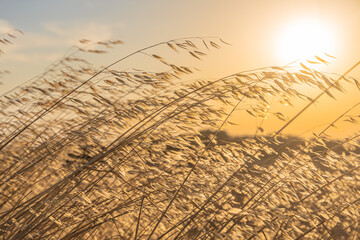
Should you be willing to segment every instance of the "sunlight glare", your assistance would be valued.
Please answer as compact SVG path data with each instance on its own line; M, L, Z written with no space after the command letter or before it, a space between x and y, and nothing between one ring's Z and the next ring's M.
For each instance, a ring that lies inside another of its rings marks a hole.
M335 53L335 37L330 26L318 21L311 19L306 19L308 20L303 20L289 23L283 30L281 34L279 34L278 45L278 51L282 60L284 60L288 63L289 62L298 60L302 61L306 59L311 59L315 55L323 55L324 53L333 54Z

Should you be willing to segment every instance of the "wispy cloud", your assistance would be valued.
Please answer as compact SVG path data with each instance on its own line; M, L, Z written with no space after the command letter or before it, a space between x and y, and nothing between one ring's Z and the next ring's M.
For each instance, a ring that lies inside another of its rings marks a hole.
M91 22L82 22L80 21L75 23L65 22L51 22L44 24L43 31L35 32L25 32L25 35L18 38L13 46L7 50L6 60L9 60L23 62L46 62L53 61L62 57L65 51L70 47L78 44L80 39L88 39L92 41L103 41L110 40L117 28L121 27L121 24L110 25ZM0 32L3 30L13 29L9 23L0 19ZM4 61L4 59L0 59L0 61Z
M24 31L24 35L18 35L16 39L11 39L13 43L1 46L5 53L0 58L0 69L6 69L13 73L7 77L7 83L17 84L24 80L41 72L54 61L61 59L70 47L79 44L79 40L84 39L88 39L94 42L112 40L114 33L118 31L122 24L103 24L92 22L77 21L77 22L62 21L60 22L49 22L43 25L43 29L30 31ZM0 19L0 34L8 32L15 28L6 20ZM18 72L17 69L22 69L23 71Z
M10 31L14 29L15 28L11 26L10 23L9 24L6 20L0 19L0 34L3 33L9 32Z
M69 44L73 44L74 43L81 39L88 39L94 41L103 41L108 40L112 37L115 30L117 26L112 25L112 26L105 24L101 24L94 22L85 22L87 23L79 22L76 23L56 22L45 23L45 29L49 32L60 37Z
M66 45L59 39L53 36L48 35L43 33L25 33L25 35L19 36L14 40L12 45L8 45L4 52L6 53L4 57L0 59L2 61L25 62L50 61L48 60L53 61L62 56L64 49L66 49Z

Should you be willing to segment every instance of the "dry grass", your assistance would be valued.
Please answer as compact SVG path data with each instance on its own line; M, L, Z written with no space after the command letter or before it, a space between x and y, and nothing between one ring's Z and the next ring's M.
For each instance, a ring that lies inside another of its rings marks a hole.
M330 140L327 134L328 129L345 121L355 125L359 121L358 104L351 107L311 139L283 136L282 132L295 118L326 94L332 97L334 91L343 91L342 82L357 83L351 78L323 74L303 65L303 69L292 72L289 68L273 67L237 73L217 80L182 81L183 77L194 72L193 68L171 63L166 56L169 52L184 54L195 59L202 58L209 52L226 44L219 38L189 38L168 41L139 50L99 70L86 61L82 54L103 54L101 47L112 47L123 42L115 41L92 43L86 40L80 41L85 47L78 47L38 77L1 97L0 144L2 164L0 175L0 236L4 239L315 239L358 239L360 192L359 178L359 148L358 135L342 140ZM235 110L245 112L258 119L264 119L269 113L284 121L283 127L271 135L261 135L261 127L256 136L236 138L229 137L221 130ZM137 54L162 64L165 71L120 70L123 62ZM269 112L270 99L290 103L301 99L309 104L292 119L288 119L282 112ZM321 93L314 100L296 87L303 84L320 89Z

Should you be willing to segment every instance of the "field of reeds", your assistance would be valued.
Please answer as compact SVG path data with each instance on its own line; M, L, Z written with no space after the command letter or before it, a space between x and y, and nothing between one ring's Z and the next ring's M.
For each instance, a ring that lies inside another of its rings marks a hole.
M0 101L0 180L0 239L358 239L360 230L360 147L357 133L344 139L329 137L328 130L344 123L356 125L360 119L359 110L360 102L343 110L342 114L308 138L284 135L284 130L305 111L326 96L334 97L335 92L345 94L344 83L359 87L358 81L346 75L324 74L313 69L311 64L327 62L322 57L301 64L301 68L272 67L240 72L214 80L188 80L196 68L179 63L175 56L206 60L206 56L228 44L217 38L200 38L194 37L163 42L136 51L107 66L98 68L87 61L87 57L94 57L123 43L119 40L103 42L81 41L81 47L75 47L62 59L54 63L43 73L2 95ZM240 111L252 118L264 121L270 114L284 123L277 131L266 134L260 126L254 135L234 137L227 134L224 129L227 124L237 124L229 117ZM121 67L124 62L137 57L144 58L162 66L162 71L152 71ZM295 102L306 103L295 116L287 116L282 112L273 112L269 110L273 101L291 104ZM319 91L316 97L309 97L302 84ZM2 41L12 38L3 34Z

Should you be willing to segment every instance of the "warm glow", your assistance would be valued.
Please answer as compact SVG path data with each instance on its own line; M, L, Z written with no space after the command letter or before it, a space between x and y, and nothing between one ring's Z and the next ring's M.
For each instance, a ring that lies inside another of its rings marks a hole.
M295 22L292 22L287 25L279 36L278 41L278 52L280 53L280 57L287 62L299 60L310 59L315 55L322 55L324 52L330 54L335 54L335 37L333 32L331 26L315 20L308 19Z

